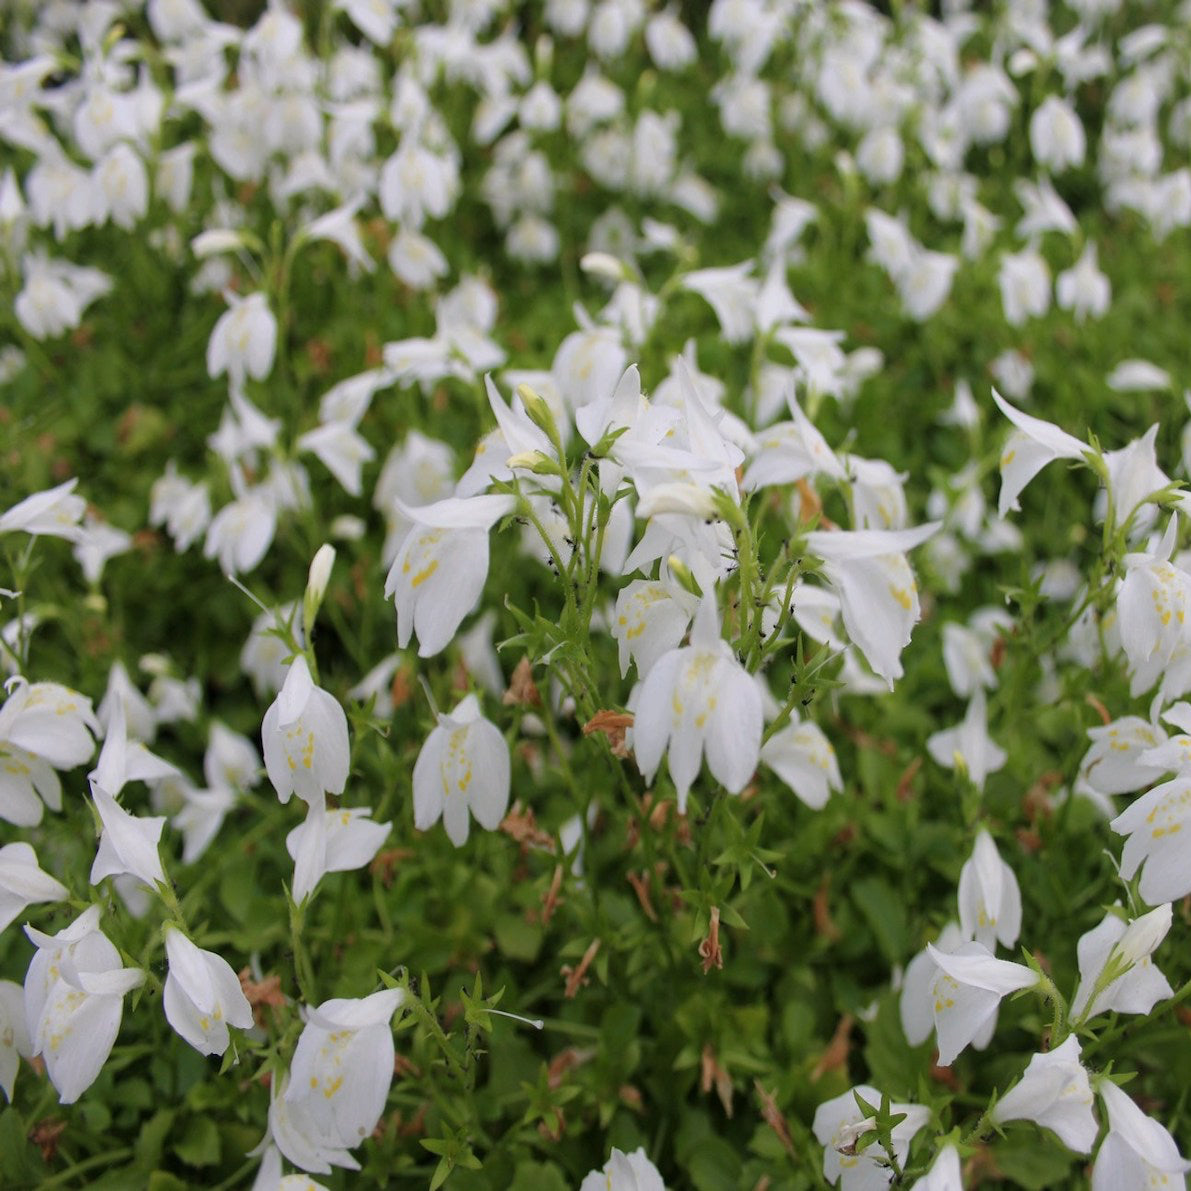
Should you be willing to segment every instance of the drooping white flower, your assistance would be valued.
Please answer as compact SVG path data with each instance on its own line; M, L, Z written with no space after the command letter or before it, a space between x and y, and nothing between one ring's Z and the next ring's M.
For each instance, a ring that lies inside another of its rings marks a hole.
M1169 769L1146 755L1166 743L1167 735L1161 727L1137 716L1124 716L1105 725L1087 730L1092 743L1080 764L1080 777L1099 793L1109 795L1134 792L1153 783Z
M487 830L497 830L508 806L510 783L510 763L508 747L498 728L482 716L478 699L474 694L466 696L449 715L439 714L437 724L421 749L413 773L415 828L425 832L442 817L447 834L457 848L467 841L471 815Z
M666 1191L659 1171L649 1159L643 1147L626 1154L613 1146L610 1157L601 1171L590 1171L580 1184L579 1191Z
M1049 307L1051 290L1050 272L1045 260L1035 248L1028 248L1016 253L1007 253L1002 256L998 277L1005 319L1012 327L1020 326L1030 318L1043 316Z
M73 478L54 488L30 495L0 515L0 534L19 531L34 535L45 535L77 540L80 534L79 525L86 509L86 501L73 492L79 480Z
M1172 920L1172 909L1168 902L1129 923L1111 909L1096 927L1082 935L1077 944L1080 981L1071 1003L1071 1016L1076 1019L1087 1019L1104 1012L1147 1014L1158 1001L1172 995L1172 987L1150 958L1168 933Z
M163 994L163 1008L170 1025L187 1042L203 1055L224 1054L230 1042L229 1025L245 1031L253 1026L252 1010L237 976L229 964L216 953L199 948L177 928L167 925L164 934L169 967Z
M431 505L413 508L394 501L400 513L415 523L398 552L386 579L385 596L395 598L399 647L405 648L415 630L419 641L419 656L430 657L442 651L452 640L461 622L479 600L487 574L489 557L489 531L494 523L514 509L515 498L502 495L481 495L468 498L451 497Z
M241 385L247 375L259 380L266 378L272 368L277 336L277 323L264 293L258 292L242 297L229 294L229 307L215 324L207 348L207 370L212 379L226 372L234 384Z
M1097 1090L1108 1112L1109 1131L1098 1152L1092 1174L1092 1191L1136 1191L1176 1184L1191 1168L1191 1163L1182 1157L1172 1136L1163 1126L1142 1112L1128 1095L1108 1079L1101 1079Z
M949 1066L963 1049L982 1033L1005 995L1033 986L1038 982L1037 974L1024 965L996 959L981 943L973 941L963 944L952 953L946 953L929 944L927 950L939 971L931 987L940 1066Z
M880 1091L868 1085L861 1085L819 1105L815 1112L812 1127L816 1139L824 1146L823 1175L829 1183L838 1183L842 1191L875 1191L888 1185L892 1179L892 1170L878 1161L884 1151L876 1145L857 1153L854 1143L873 1128L871 1118L866 1118L856 1099L860 1096L868 1105L879 1106L882 1099ZM925 1106L906 1103L891 1103L890 1112L905 1116L891 1131L894 1152L899 1162L905 1162L911 1140L930 1120L930 1111Z
M958 901L961 926L966 938L973 938L992 952L997 942L1008 948L1015 944L1020 933L1022 909L1019 887L1012 869L1002 859L990 834L983 828L978 834L973 853L961 870L958 891Z
M1081 121L1070 103L1056 95L1049 95L1030 116L1029 139L1034 156L1038 163L1056 173L1082 165L1086 149L1086 135Z
M312 805L303 824L291 831L286 837L286 848L295 863L295 874L291 894L295 902L300 903L311 893L325 873L351 871L363 867L371 862L390 831L390 824L372 822L369 809L360 807L325 810L316 805Z
M1088 1154L1091 1150L1099 1130L1092 1110L1093 1096L1088 1074L1080 1062L1080 1046L1077 1038L1073 1034L1055 1050L1034 1055L1021 1080L998 1100L989 1118L998 1124L1013 1120L1029 1120L1053 1131L1068 1148L1077 1153Z
M982 790L987 776L1003 767L1008 755L992 739L988 732L986 698L983 688L978 688L971 698L963 721L957 726L934 733L928 738L927 747L933 759L944 768L955 769L961 764L976 787Z
M371 1134L381 1115L394 1072L394 1045L390 1021L405 996L402 989L384 989L361 999L332 999L305 1011L306 1023L294 1052L285 1099L291 1111L300 1105L316 1124L317 1132L346 1149L354 1148Z
M25 932L38 949L28 968L24 987L26 1016L34 1056L41 1055L63 1104L73 1103L94 1081L109 1056L121 1023L124 994L143 983L145 972L123 967L117 949L98 928L100 909L94 905L56 935L49 936L26 925Z
M128 874L152 888L166 880L158 851L158 844L166 819L162 817L141 818L125 811L102 785L94 781L91 786L93 799L102 823L99 846L90 874L90 882L94 885L106 877Z
M32 1058L32 1045L26 1023L23 991L21 986L10 980L0 980L0 1086L11 1104L20 1057L27 1059Z
M1021 412L1004 400L994 387L992 394L994 402L1017 430L1010 438L1000 459L1001 487L998 512L1003 518L1009 510L1019 510L1018 496L1031 479L1047 464L1057 458L1083 459L1089 449L1077 439L1051 423Z
M885 680L890 689L903 672L899 655L910 640L912 629L920 614L917 586L905 553L926 541L938 531L941 523L933 522L912 529L898 530L816 531L807 535L807 550L824 560L824 574L839 598L846 631L874 671Z
M611 634L617 642L622 677L626 674L631 659L641 676L646 675L659 658L669 651L678 647L687 630L696 606L696 598L675 582L663 580L634 580L620 590L617 598Z
M1111 301L1111 286L1109 280L1099 268L1096 243L1089 241L1075 265L1059 274L1056 283L1056 297L1059 308L1073 312L1077 322L1083 322L1087 317L1100 318L1107 312Z
M1129 880L1142 868L1139 888L1142 896L1150 905L1178 899L1191 891L1191 776L1183 775L1155 787L1136 800L1110 823L1113 830L1127 837L1122 854L1121 876Z
M347 720L342 707L332 694L315 685L304 655L299 654L290 665L280 692L265 714L262 726L262 741L266 770L281 802L286 804L293 793L312 806L322 808L324 794L341 794L346 784L350 760Z
M815 811L825 806L832 791L842 790L842 780L834 748L819 726L811 721L800 722L797 715L792 715L790 723L772 735L760 749L760 761L772 769L803 803Z
M16 842L0 847L0 933L30 904L67 900L70 892L59 882L41 869L32 846L24 842Z
M913 1183L909 1191L965 1191L959 1155L954 1145L947 1144L939 1153L927 1174Z
M670 777L676 788L680 813L684 812L687 796L705 755L712 775L731 793L740 793L755 770L759 757L763 710L759 688L720 635L714 596L707 595L696 612L689 646L670 650L655 663L640 686L635 706L633 745L639 767L648 784L653 782L664 752L668 755Z

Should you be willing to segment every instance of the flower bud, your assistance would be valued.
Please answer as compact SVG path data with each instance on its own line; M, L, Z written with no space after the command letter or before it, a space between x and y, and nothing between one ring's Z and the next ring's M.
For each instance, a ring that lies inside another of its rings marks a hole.
M308 629L312 627L318 611L323 601L336 556L336 549L328 543L324 543L315 554L310 566L307 586L304 598L304 622Z

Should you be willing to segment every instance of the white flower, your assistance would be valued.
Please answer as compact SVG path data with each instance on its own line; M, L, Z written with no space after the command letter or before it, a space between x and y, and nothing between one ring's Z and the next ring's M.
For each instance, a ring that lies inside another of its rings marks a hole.
M1038 163L1056 173L1060 173L1070 167L1079 167L1083 162L1086 149L1086 135L1081 121L1069 102L1055 95L1049 95L1030 116L1029 139L1034 156Z
M41 870L34 849L26 842L16 842L0 847L0 933L30 904L67 900L70 892L58 881Z
M163 1008L170 1025L187 1042L203 1055L224 1054L230 1042L229 1025L245 1030L253 1026L252 1008L232 967L216 953L199 948L177 928L167 925L164 934L169 968L163 995Z
M665 1186L658 1170L649 1159L643 1147L629 1153L624 1153L614 1147L608 1160L601 1171L590 1171L580 1184L579 1191L665 1191Z
M994 958L979 942L964 943L952 953L945 953L929 944L927 950L939 971L932 984L933 1009L939 1052L939 1066L949 1066L963 1049L979 1036L998 1009L1001 1000L1005 995L1036 985L1039 977L1026 966Z
M639 768L648 783L653 782L664 752L668 752L670 777L676 788L680 813L684 812L688 792L699 770L705 750L710 773L731 793L739 793L755 771L759 757L762 728L762 710L760 690L719 633L718 617L713 595L707 595L696 613L689 646L670 650L656 662L642 681L636 701L633 744Z
M1139 887L1142 896L1150 905L1175 900L1191 892L1191 778L1184 775L1155 787L1136 800L1110 823L1113 830L1127 837L1122 854L1121 876L1129 881L1144 864Z
M986 698L983 688L978 688L971 698L963 721L957 726L934 733L928 738L927 747L933 759L944 768L955 769L962 765L975 786L982 790L988 774L1000 770L1007 760L1007 754L988 736Z
M299 451L312 451L335 477L349 495L359 496L363 490L361 476L363 465L375 458L375 450L358 432L354 426L342 421L335 420L326 422L300 436L296 444Z
M34 535L45 535L77 540L80 536L79 524L86 509L86 501L73 493L78 481L74 478L52 489L36 493L19 502L0 515L0 534L19 531Z
M1166 734L1159 726L1137 716L1124 716L1106 725L1088 730L1087 734L1092 742L1080 765L1080 777L1099 793L1109 795L1134 792L1150 784L1167 772L1167 767L1146 755L1167 742Z
M32 1046L26 1022L23 992L21 986L10 980L0 980L0 1086L11 1104L20 1057L28 1059L32 1057Z
M277 336L277 323L264 293L257 292L243 297L229 295L229 307L215 324L207 348L207 373L213 378L226 372L234 384L242 384L246 375L259 380L265 378L272 369Z
M1151 1188L1177 1184L1191 1168L1191 1162L1183 1159L1172 1136L1164 1127L1143 1113L1129 1096L1108 1079L1102 1079L1097 1089L1108 1112L1110 1130L1100 1147L1092 1173L1092 1191L1147 1191Z
M1007 253L1002 256L998 277L1006 321L1012 326L1019 326L1031 317L1040 317L1046 313L1050 303L1050 273L1045 261L1035 248L1027 248L1018 253Z
M466 696L449 715L440 714L417 759L413 773L415 826L420 832L430 829L442 816L448 836L457 848L466 842L469 831L469 811L486 830L495 830L503 818L508 804L510 785L510 762L507 744L498 729L482 715L475 694Z
M398 510L415 524L400 547L386 580L385 595L394 597L397 614L398 645L405 648L416 630L420 657L430 657L442 651L452 640L461 622L479 600L488 571L489 553L488 533L492 525L515 508L513 496L481 495L468 498L450 498L416 509L395 501Z
M911 529L900 530L816 531L807 535L807 550L824 560L824 574L839 597L845 628L875 673L885 680L890 689L903 672L899 655L908 642L920 612L917 586L905 552L927 541L941 526L937 521Z
M275 505L260 488L255 488L223 507L207 525L203 554L207 558L217 558L221 569L226 574L246 573L254 569L264 557L268 550L276 530L277 516Z
M1000 459L1001 487L998 512L1003 518L1009 510L1019 510L1018 496L1031 479L1047 464L1057 458L1083 459L1089 449L1072 436L1051 423L1021 412L1006 402L994 388L991 395L997 406L1016 428L1016 432L1011 436Z
M1099 269L1096 244L1089 241L1075 265L1059 274L1056 283L1056 295L1059 308L1073 312L1078 322L1083 322L1086 317L1101 318L1108 310L1111 300L1111 285L1104 273Z
M325 810L317 806L310 806L304 823L290 832L286 838L286 848L295 863L295 875L291 894L295 903L300 903L314 890L322 876L329 872L353 871L370 863L390 831L390 824L372 822L369 809L360 807Z
M98 884L103 878L127 873L152 888L166 879L158 852L159 839L166 820L162 817L142 818L132 815L119 806L114 797L99 783L93 781L91 786L93 799L103 825L98 849L90 874L90 884Z
M1171 985L1152 961L1151 956L1169 931L1172 919L1171 905L1167 903L1128 923L1118 914L1110 910L1095 928L1081 936L1077 945L1080 981L1071 1003L1071 1014L1074 1019L1085 1020L1105 1012L1148 1014L1157 1002L1172 995Z
M1030 1120L1053 1131L1068 1148L1077 1153L1089 1154L1099 1131L1092 1109L1093 1096L1087 1072L1079 1061L1080 1046L1076 1037L1072 1035L1054 1051L1034 1055L1020 1081L996 1102L990 1119L998 1124L1013 1120Z
M834 748L817 724L810 721L800 722L795 714L787 725L772 736L761 748L759 760L775 771L800 800L813 809L820 809L826 804L832 790L842 790L842 781Z
M293 793L312 806L322 807L324 793L342 794L348 775L350 752L346 714L334 696L314 684L305 655L298 655L290 665L280 692L265 714L262 726L262 741L266 770L282 804L287 802Z
M611 634L617 642L622 678L627 672L630 659L635 663L639 675L645 676L661 656L678 647L687 630L694 610L695 598L677 584L660 580L634 580L621 589L617 597Z
M390 1020L405 996L401 989L385 989L361 999L332 999L306 1011L306 1024L295 1048L285 1100L291 1111L300 1105L315 1123L317 1132L349 1150L370 1136L382 1113L394 1072L394 1046Z
M860 1085L835 1098L820 1104L816 1110L812 1126L815 1137L824 1147L823 1175L831 1184L838 1182L842 1191L872 1191L887 1186L892 1180L892 1170L877 1160L885 1155L880 1146L872 1146L858 1153L855 1148L856 1142L873 1127L870 1118L866 1118L856 1099L856 1095L874 1107L880 1105L883 1095L870 1085ZM905 1163L911 1140L930 1120L930 1111L926 1107L907 1103L891 1103L890 1112L906 1115L891 1131L894 1152L899 1162Z
M927 1174L914 1182L909 1191L964 1191L963 1178L958 1151L949 1143L939 1153Z
M25 932L38 949L29 966L25 982L25 1013L34 1055L41 1055L63 1104L73 1103L94 1082L111 1051L121 1022L124 994L142 983L146 974L138 969L124 969L117 949L98 928L100 909L93 906L55 936L49 936L26 925Z
M991 952L998 941L1005 947L1013 947L1020 933L1022 908L1019 888L1012 869L1002 860L988 831L982 829L979 833L971 856L961 870L958 891L958 901L961 925L965 938L974 938Z

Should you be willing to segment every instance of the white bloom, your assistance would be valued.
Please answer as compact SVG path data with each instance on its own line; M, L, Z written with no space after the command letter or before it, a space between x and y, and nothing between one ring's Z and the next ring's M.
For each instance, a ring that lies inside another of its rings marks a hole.
M187 1042L203 1055L224 1054L230 1042L229 1025L245 1031L253 1026L252 1009L231 966L216 953L199 948L178 929L168 925L165 929L165 943L169 967L163 995L163 1008L170 1025Z
M350 750L346 714L334 696L314 684L305 656L299 654L290 665L279 694L266 712L262 726L262 741L266 770L281 802L286 804L293 793L312 806L322 807L324 793L341 794L345 786L350 762Z
M165 821L164 817L140 818L125 811L102 785L92 781L92 795L103 826L98 849L90 874L90 881L94 886L105 877L127 873L151 887L166 881L157 848Z
M1151 956L1169 931L1172 919L1171 905L1167 902L1130 923L1110 910L1095 928L1081 936L1077 945L1080 980L1071 1004L1071 1017L1085 1020L1105 1012L1148 1014L1157 1002L1172 995L1171 985L1152 961ZM1119 973L1096 992L1095 999L1091 999L1094 991L1104 978L1106 971Z
M1008 755L989 736L987 725L986 697L983 688L977 688L969 702L963 721L957 726L934 733L928 738L927 747L932 758L945 769L956 769L962 766L975 786L982 791L987 776L1003 767Z
M459 848L466 842L469 831L469 811L486 830L497 830L508 806L510 783L510 762L507 744L497 728L482 716L476 695L467 695L449 715L439 714L437 723L422 748L413 771L415 826L420 832L430 829L442 816L449 839Z
M27 926L25 932L38 949L29 966L25 981L25 1013L34 1055L41 1055L63 1104L73 1103L95 1081L114 1044L121 1020L124 994L143 983L144 971L123 968L117 949L98 928L100 909L94 905L54 937Z
M70 895L65 886L41 870L34 849L26 842L16 842L0 847L0 933L31 904L67 900Z
M876 674L883 678L891 689L903 672L899 655L910 640L912 629L920 614L917 586L905 553L935 535L941 524L935 522L907 530L816 531L807 535L807 550L824 560L824 574L839 597L846 631Z
M1050 303L1050 273L1045 261L1035 248L1027 248L1018 253L1007 253L1002 256L998 277L1006 321L1012 326L1019 326L1031 317L1040 317L1046 313Z
M695 609L695 599L676 583L659 580L634 580L622 589L617 596L611 633L618 645L621 676L626 675L631 658L640 676L646 675L661 656L679 646L686 632Z
M689 646L670 650L655 663L642 682L636 702L633 743L638 765L647 782L652 784L664 752L668 752L670 777L676 788L680 813L684 812L687 796L706 752L708 767L713 775L730 793L740 793L758 764L762 726L762 708L759 688L721 637L713 595L707 595L696 613Z
M868 1105L879 1106L882 1099L881 1092L868 1085L859 1086L819 1105L815 1113L812 1126L815 1137L824 1147L823 1174L829 1183L839 1183L841 1191L875 1191L888 1185L892 1178L892 1170L878 1161L884 1152L876 1145L858 1153L854 1144L873 1127L870 1119L865 1117L855 1098L858 1094ZM906 1115L891 1131L894 1152L899 1162L905 1163L911 1140L930 1120L930 1111L926 1107L907 1103L891 1103L891 1113Z
M978 835L972 855L962 868L959 882L958 899L961 925L965 938L974 938L990 951L995 950L996 941L1009 948L1015 944L1020 933L1022 908L1019 888L1012 869L1002 860L989 833L982 829Z
M628 1154L614 1148L608 1161L601 1171L590 1171L580 1184L579 1191L666 1191L659 1171L649 1159L643 1146Z
M372 822L369 809L360 807L329 810L314 805L309 808L305 822L286 836L286 848L295 863L295 874L291 893L294 901L300 903L312 892L325 873L351 871L364 867L371 862L390 831L390 824Z
M313 452L335 477L349 495L359 496L363 490L361 476L363 465L375 458L375 450L352 425L338 420L326 422L299 437L296 444L299 450Z
M394 1072L394 1047L390 1020L404 998L402 989L385 989L361 999L332 999L306 1011L306 1023L295 1049L285 1099L291 1110L300 1104L316 1124L317 1133L330 1138L347 1150L359 1144L371 1134L382 1113Z
M1191 1169L1191 1162L1183 1159L1172 1136L1164 1127L1143 1113L1128 1095L1107 1078L1099 1082L1098 1091L1108 1112L1110 1131L1099 1148L1092 1174L1092 1191L1139 1191L1169 1185L1177 1185L1176 1180L1185 1180L1185 1173Z
M1167 767L1148 759L1143 761L1143 756L1166 742L1166 734L1160 727L1136 716L1124 716L1106 725L1087 730L1092 744L1080 764L1080 775L1096 792L1109 795L1134 792L1150 784L1167 772Z
M1075 265L1059 274L1056 284L1056 295L1059 308L1073 312L1077 321L1082 323L1086 317L1101 318L1108 310L1111 300L1111 284L1098 265L1097 246L1089 241Z
M1077 1153L1089 1154L1099 1131L1092 1109L1093 1096L1087 1072L1079 1061L1080 1046L1076 1037L1072 1035L1054 1051L1034 1055L1020 1081L997 1101L990 1118L998 1124L1013 1120L1030 1120L1053 1131L1068 1148Z
M818 725L810 721L800 722L795 714L790 723L773 735L762 747L759 755L762 762L774 771L802 802L812 809L822 809L833 791L842 790L842 781L834 748Z
M265 556L276 532L277 512L273 501L258 486L226 505L216 514L207 527L203 553L205 558L217 558L221 570L226 574L251 572Z
M229 307L215 324L207 348L207 373L213 378L226 372L233 384L241 385L247 375L259 380L265 378L272 369L277 336L277 323L264 293L257 292L243 297L229 294Z
M0 980L0 1086L11 1104L20 1057L27 1059L32 1058L32 1045L26 1023L23 992L21 986L9 980Z
M1052 94L1046 98L1032 114L1029 127L1030 144L1035 158L1039 164L1057 173L1083 164L1086 148L1086 135L1082 124L1071 103Z
M0 515L0 534L19 531L34 535L45 535L77 540L81 533L79 525L86 508L86 501L73 493L78 481L74 478L54 488L33 494L19 502Z
M998 1009L1001 999L1007 994L1031 987L1038 982L1038 976L1024 965L996 959L979 942L964 943L949 955L929 944L927 950L939 971L931 987L940 1066L949 1066L963 1049L979 1036Z
M998 512L1003 518L1009 510L1019 510L1018 496L1031 479L1047 464L1057 458L1083 459L1089 449L1072 436L1051 423L1021 412L1007 403L994 388L991 395L999 409L1015 425L1016 431L1010 438L1000 459L1001 487Z
M958 1151L949 1143L939 1153L927 1174L914 1182L909 1191L964 1191L963 1178Z
M415 508L394 501L399 512L415 523L400 548L386 579L385 595L394 597L397 613L398 645L406 648L415 629L419 642L419 656L430 657L442 651L452 640L461 622L479 600L488 571L489 551L488 533L492 525L515 508L514 497L499 495L481 495L468 498L448 498L431 505Z

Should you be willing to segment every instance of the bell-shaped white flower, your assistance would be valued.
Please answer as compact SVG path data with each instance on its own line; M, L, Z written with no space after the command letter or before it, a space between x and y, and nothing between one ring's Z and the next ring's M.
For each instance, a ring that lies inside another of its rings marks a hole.
M90 874L91 885L97 884L106 877L128 874L152 888L166 880L158 851L158 844L166 819L162 817L142 818L125 811L102 785L94 780L91 785L92 795L102 823L99 846Z
M1080 1061L1080 1044L1072 1034L1055 1050L1034 1055L1021 1080L998 1100L989 1119L998 1124L1013 1120L1029 1120L1053 1131L1068 1148L1077 1153L1090 1153L1098 1132L1098 1126L1092 1111L1093 1095L1088 1075Z
M705 755L712 775L731 793L739 793L755 771L759 757L762 728L762 704L759 688L719 634L718 615L712 594L705 597L695 617L689 646L670 650L656 662L640 686L635 703L633 745L639 767L647 782L652 783L664 753L668 753L670 777L676 788L680 813L684 812L687 796Z
M961 926L966 938L973 938L990 951L994 951L997 941L1006 947L1013 947L1020 932L1022 911L1020 891L1012 869L1002 860L990 834L982 829L979 833L971 856L961 870L958 891L958 901Z
M32 1058L32 1046L26 1022L23 990L20 985L8 980L0 980L0 1086L11 1104L20 1057L27 1059Z
M1057 95L1049 95L1038 107L1031 116L1029 127L1029 138L1034 157L1039 164L1056 173L1082 165L1086 149L1086 135L1081 121L1070 103Z
M0 534L19 531L34 535L56 536L74 540L80 535L79 526L86 509L86 501L73 493L78 481L73 478L54 488L33 494L20 501L0 515Z
M109 1055L120 1026L124 994L143 983L144 971L123 968L117 949L98 928L100 909L94 906L53 937L27 926L25 932L38 949L29 967L25 982L25 1013L34 1055L41 1055L63 1104L73 1103L93 1083Z
M271 1141L286 1159L301 1170L316 1173L331 1173L334 1166L354 1171L361 1168L350 1152L355 1140L348 1141L326 1131L328 1123L317 1102L310 1097L288 1098L293 1082L288 1073L275 1082L268 1115L268 1131L261 1147Z
M314 890L325 873L350 871L363 867L371 862L390 831L390 824L372 822L368 808L337 808L329 811L312 804L303 824L291 831L286 838L287 851L295 862L295 874L291 895L298 904Z
M678 647L689 626L697 600L675 582L668 582L664 576L662 580L633 580L618 593L611 633L617 643L622 677L626 674L631 659L641 676L646 675L661 656Z
M1127 837L1122 854L1121 874L1127 881L1141 868L1140 893L1150 905L1176 900L1191 892L1191 775L1184 774L1153 788L1136 800L1110 823L1113 830Z
M361 999L333 999L306 1011L306 1023L295 1049L285 1098L291 1109L300 1103L318 1125L318 1132L350 1149L370 1136L382 1113L394 1072L394 1045L390 1021L405 996L402 989L385 989Z
M665 1191L665 1186L659 1171L649 1159L643 1147L629 1153L622 1152L614 1147L602 1170L589 1172L580 1184L579 1191Z
M787 725L775 733L762 747L759 755L762 762L774 771L802 802L812 809L822 809L833 791L842 790L842 780L834 748L817 724L810 721L800 722L795 713Z
M1003 996L1035 985L1039 980L1037 974L1024 965L996 959L981 943L973 941L961 945L955 952L947 954L928 944L928 952L939 970L931 988L940 1066L950 1066L959 1053L977 1037L997 1010Z
M920 615L917 585L905 553L931 538L941 526L937 521L911 529L898 530L816 531L807 535L807 550L824 561L824 573L839 598L846 632L877 675L885 680L890 689L903 672L899 657Z
M1051 285L1050 272L1045 260L1036 248L1028 247L1020 252L1003 254L998 276L1005 318L1011 326L1018 327L1032 317L1042 317L1050 306Z
M1150 756L1167 742L1166 734L1162 728L1138 716L1125 716L1100 727L1089 729L1087 733L1092 743L1080 764L1080 777L1098 793L1111 795L1134 792L1149 785L1168 771L1168 767Z
M1001 487L998 511L1003 518L1009 510L1020 510L1018 496L1031 479L1047 464L1057 458L1083 459L1089 449L1077 439L1051 423L1024 413L1009 404L994 388L991 395L997 406L1016 428L1000 458Z
M892 1177L889 1168L878 1161L885 1154L878 1145L856 1152L856 1142L873 1128L872 1119L866 1118L856 1099L857 1094L869 1105L879 1106L883 1095L870 1085L860 1085L835 1098L819 1104L811 1124L815 1137L824 1147L823 1174L828 1183L838 1183L842 1191L875 1191L888 1185ZM924 1106L907 1103L891 1103L890 1112L905 1116L891 1131L894 1152L899 1162L905 1162L911 1140L930 1120L930 1110Z
M1167 902L1130 923L1110 909L1097 926L1080 937L1076 948L1081 979L1071 1003L1071 1017L1085 1020L1105 1012L1148 1014L1156 1003L1172 995L1172 986L1150 958L1168 933L1172 920L1172 908Z
M451 497L428 506L412 508L395 501L400 512L415 524L403 541L386 579L385 596L394 598L397 615L398 646L405 648L415 630L419 641L419 656L432 657L448 646L462 621L479 600L488 571L490 529L495 522L515 508L514 497L501 495L481 495L467 498Z
M203 1055L224 1054L230 1042L229 1026L247 1030L253 1026L252 1010L237 976L228 963L214 952L199 948L177 928L168 925L165 929L165 943L169 967L163 994L163 1010L172 1028L187 1042Z
M1089 241L1075 265L1059 274L1056 281L1056 297L1058 306L1073 313L1077 322L1082 323L1088 316L1098 319L1104 316L1111 302L1111 284L1098 265L1097 249L1094 242Z
M904 1034L911 1046L920 1046L935 1030L932 989L939 972L928 948L923 947L908 963L903 974L899 1002L899 1014ZM950 955L966 941L959 925L951 920L941 930L933 947ZM988 1027L974 1038L972 1044L975 1049L984 1049L991 1040L995 1019L995 1014Z
M262 741L266 770L281 802L286 804L293 793L309 804L322 808L324 793L343 793L351 760L346 716L336 697L314 684L305 655L299 654L290 665L280 692L265 714L262 729Z
M487 830L496 830L506 813L510 789L510 760L507 744L496 726L482 716L478 699L474 694L466 696L449 715L440 714L416 761L413 776L415 827L424 832L442 818L448 836L457 848L467 841L471 815Z
M946 769L956 769L962 766L975 786L982 790L988 774L1000 770L1007 760L1007 754L992 739L988 732L986 698L983 688L978 688L971 698L963 721L957 726L934 733L928 738L927 747L932 758Z
M17 842L0 847L0 933L31 904L67 900L70 892L58 881L41 870L34 849L27 842Z
M909 1191L964 1191L964 1186L959 1154L953 1145L947 1144L939 1153L927 1174L914 1182Z
M258 292L242 297L229 294L229 307L215 324L207 348L207 370L212 379L226 372L234 385L241 385L247 375L259 380L267 376L272 369L277 337L277 321L270 308L265 294Z
M1098 1151L1092 1174L1092 1191L1147 1191L1151 1188L1177 1185L1191 1168L1191 1163L1182 1157L1172 1136L1163 1126L1142 1112L1128 1095L1109 1080L1102 1079L1097 1089L1108 1113L1109 1131Z

